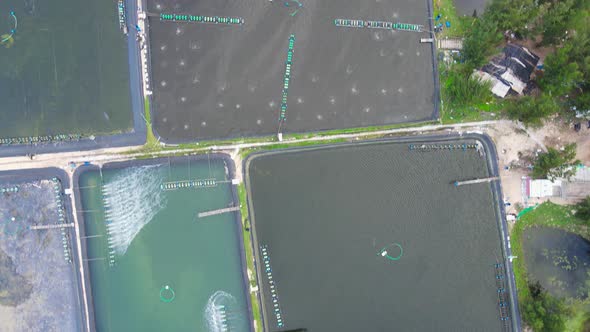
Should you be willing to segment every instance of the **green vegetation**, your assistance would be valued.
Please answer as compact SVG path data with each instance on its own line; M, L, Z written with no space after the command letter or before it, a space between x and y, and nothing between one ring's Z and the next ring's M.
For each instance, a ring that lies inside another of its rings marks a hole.
M146 144L146 148L157 146L160 144L154 135L152 127L151 115L150 106L150 100L148 96L146 96L144 102L144 118L146 125L147 135Z
M547 95L543 95L539 97L523 96L507 104L506 111L509 118L520 121L534 127L540 127L543 123L543 119L544 119L558 111L559 107L555 100Z
M378 131L397 129L414 127L427 125L432 124L437 124L439 121L423 121L419 122L403 123L389 125L375 126L339 129L308 133L298 134L288 134L284 135L284 140L286 141L292 138L297 139L302 139L316 137L332 136L334 135L349 134L366 133Z
M455 37L459 38L464 37L463 56L452 59L450 63L439 61L439 67L441 86L441 97L442 101L441 112L441 123L451 123L477 121L496 119L498 114L503 108L503 101L496 98L491 94L489 84L471 76L476 65L473 63L484 63L485 57L495 52L495 46L502 37L500 33L489 33L488 21L471 16L461 17L457 14L452 0L435 1L435 16L440 14L444 21L448 20L452 22L451 27L438 34L436 38ZM468 61L462 61L465 59L475 59Z
M580 70L580 66L575 61L571 61L570 56L575 45L568 43L551 55L547 57L545 65L547 66L544 75L540 81L542 87L545 92L555 95L561 96L571 91L580 83L583 78L583 74Z
M490 91L490 83L482 81L478 78L471 75L471 70L463 65L457 65L445 72L444 86L443 93L443 98L448 106L455 107L461 107L493 101L493 97ZM465 70L470 71L465 74Z
M434 0L434 16L441 15L441 19L443 22L448 21L452 23L450 28L446 28L437 38L451 37L460 37L464 35L466 29L470 28L470 24L474 21L472 17L462 17L458 15L456 10L455 5L453 0Z
M271 142L276 140L276 138L272 136L265 136L261 137L239 138L232 139L212 141L206 141L191 143L183 143L176 145L168 145L163 149L195 149L208 147L215 146L229 145L238 144L252 143Z
M530 27L537 17L539 12L537 2L536 0L493 0L488 7L485 14L494 24L497 31L511 31L519 38L531 36L531 31Z
M441 92L445 107L442 117L443 122L458 122L477 119L482 113L479 107L484 99L475 83L470 82L472 72L487 62L491 56L499 53L499 46L502 46L504 32L522 41L515 41L520 44L530 37L537 44L553 48L554 52L548 55L544 62L544 72L540 73L535 79L540 91L528 97L508 97L496 110L505 108L508 118L519 120L528 125L539 126L543 121L556 113L566 118L572 118L574 108L580 111L590 110L590 0L567 0L563 1L547 0L492 0L485 12L477 18L462 18L457 21L464 38L462 56L456 59L446 68L441 68ZM464 98L465 94L450 89L461 91L466 88L471 88L475 94L468 100ZM446 11L453 10L452 5L441 6ZM486 100L486 105L495 103Z
M546 178L553 181L554 179L562 177L568 179L576 173L576 166L581 162L575 159L576 157L576 143L571 143L564 147L563 152L550 147L547 152L539 154L535 162L532 174L533 178Z
M504 101L493 96L489 89L489 83L483 82L470 74L471 70L466 64L452 64L452 65L440 64L441 98L444 106L441 109L441 123L451 123L490 120L497 119L504 105Z
M472 71L468 67L462 64L457 64L448 67L446 70L441 70L441 96L444 107L441 113L441 119L443 123L447 123L471 121L476 121L493 118L490 113L496 109L497 100L495 99L490 91L490 85L471 75L466 71ZM487 112L489 117L484 118L483 114Z
M465 37L463 47L463 57L468 68L465 74L470 75L474 68L484 65L488 57L499 51L495 48L502 40L502 35L498 29L497 23L491 19L488 11L486 11L482 17L475 20L471 28Z
M242 223L242 232L244 243L245 258L247 263L249 286L249 291L253 314L253 319L255 327L255 331L262 331L262 317L260 311L260 304L258 300L257 292L251 292L250 289L257 287L257 272L254 266L254 260L252 238L251 239L247 197L245 186L243 183L238 186L238 193Z
M589 225L590 223L590 196L586 196L583 200L576 205L576 217L587 222Z
M568 319L565 323L565 327L564 331L581 332L585 332L590 331L590 306L585 302L574 302L569 305L570 315Z
M539 11L541 20L537 25L537 32L541 34L542 38L541 45L559 45L562 38L566 35L566 31L580 26L586 14L583 9L588 9L588 2L572 0L550 1L545 0L540 2Z
M577 234L590 240L590 228L588 224L574 215L571 206L562 206L549 202L545 202L532 211L522 215L512 229L510 238L512 254L518 258L513 261L514 271L518 293L523 318L527 324L539 328L534 331L581 331L581 327L587 322L589 300L578 300L568 299L565 303L565 309L547 294L538 295L532 291L528 284L535 282L528 279L522 244L524 231L531 227L545 226L559 229ZM565 328L556 330L550 330L550 326L559 326L559 316L564 320ZM535 296L542 296L541 304L534 304Z
M550 295L543 289L538 281L528 284L530 297L525 298L521 301L522 313L522 318L536 332L549 331L563 331L565 327L565 320L569 313L568 309L563 299L558 299Z

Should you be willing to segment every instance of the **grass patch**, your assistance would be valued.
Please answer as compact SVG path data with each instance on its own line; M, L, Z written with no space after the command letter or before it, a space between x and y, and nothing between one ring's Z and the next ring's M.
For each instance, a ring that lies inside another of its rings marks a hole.
M473 18L470 16L461 16L458 14L453 0L434 0L433 3L434 15L433 19L435 19L440 13L441 17L438 21L434 21L434 25L441 23L444 25L447 20L451 23L451 27L447 28L445 24L443 31L436 35L439 39L447 37L452 38L460 38L464 36L466 31L473 22ZM478 13L479 15L483 13Z
M425 121L406 123L395 124L389 125L375 126L365 127L349 128L332 130L309 133L295 134L288 134L284 135L284 140L293 139L305 139L315 137L322 137L335 135L365 133L386 130L409 128L423 126L433 124L438 124L438 121L431 120L429 121Z
M268 142L276 141L276 138L273 136L261 136L263 137L240 138L231 139L223 140L215 140L198 142L190 143L183 143L176 145L168 145L163 149L189 149L204 148L214 146L241 144L253 143Z
M441 85L441 97L442 101L441 114L441 123L445 124L458 123L499 119L506 103L504 99L497 98L490 92L490 84L479 80L471 76L471 70L466 65L459 63L455 63L447 64L441 61L439 64L439 69Z
M528 286L527 270L522 247L523 234L525 230L529 228L542 226L555 228L574 233L590 240L590 228L581 220L575 217L572 212L573 206L562 206L549 202L545 202L532 211L525 214L518 220L512 229L510 239L512 254L519 257L513 261L513 266L518 294L519 302L531 297ZM583 301L571 299L566 303L573 314L567 318L566 325L569 331L579 331L588 319L589 307L589 300Z
M505 105L504 100L498 100L487 103L483 103L475 105L455 108L445 108L441 113L441 124L447 124L493 120L501 119Z
M151 115L150 106L150 102L149 97L146 96L144 102L144 117L146 125L147 131L147 136L146 145L151 145L158 144L158 140L156 138L153 133L152 126Z
M318 145L326 145L330 144L348 142L349 139L342 138L340 139L336 139L316 141L306 141L290 143L286 142L284 143L280 143L249 149L248 154L255 151L268 150L283 149L297 147L304 147Z
M247 201L247 195L244 183L237 186L242 224L242 230L244 242L245 257L247 265L247 269L252 272L252 279L249 278L249 287L252 288L257 286L257 273L254 267L254 258L250 231L252 230L250 226ZM250 300L251 300L254 325L256 331L262 332L262 318L260 310L260 302L259 304L257 293L251 292L249 288ZM251 230L246 232L246 227Z
M128 154L140 152L145 152L146 154L152 152L156 152L161 150L161 146L158 140L155 136L152 129L152 125L150 107L150 102L149 97L146 96L144 100L144 112L143 117L145 122L146 128L146 142L144 146L139 151L135 150L127 152Z
M583 303L579 301L570 305L570 309L572 310L572 315L566 322L565 331L577 332L580 331L589 331L590 325L590 305L587 303Z

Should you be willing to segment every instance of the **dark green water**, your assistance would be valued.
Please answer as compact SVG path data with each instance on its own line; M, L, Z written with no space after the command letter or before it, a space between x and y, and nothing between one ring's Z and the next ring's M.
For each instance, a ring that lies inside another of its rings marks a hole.
M280 330L272 299L270 279L264 266L262 282L266 321L271 331L306 328L310 331L498 331L503 329L500 319L494 265L501 257L500 237L490 184L482 184L454 187L452 181L489 176L485 160L474 151L410 152L407 144L387 143L365 144L259 156L252 160L247 170L254 214L255 231L259 245L266 246L284 328ZM393 259L402 254L398 261L381 256L384 247Z
M14 24L9 11L14 11L19 22L12 46L0 45L0 137L16 137L65 133L103 133L128 130L131 126L131 110L126 36L119 29L116 1L74 0L2 0L0 4L0 35L8 33Z
M223 162L211 159L211 169L206 162L192 162L189 168L187 163L158 166L146 166L103 171L104 195L98 187L82 189L83 209L101 211L85 213L86 235L98 235L107 233L103 213L103 194L112 211L111 219L114 224L120 219L128 230L151 219L135 236L124 237L128 246L124 253L115 253L114 267L104 260L89 262L97 330L104 331L249 331L246 295L242 275L240 254L237 234L239 230L232 213L197 219L198 212L223 208L232 202L230 183L223 183L214 188L182 189L171 191L160 191L159 184L163 181L214 178L218 180L227 180ZM89 239L88 258L107 257L109 251L106 237ZM81 187L100 185L100 174L96 172L83 173L80 182ZM163 290L164 302L160 296L161 289L166 286L171 287L175 294L174 300L167 302L172 296L170 292ZM110 240L116 242L118 237L111 228ZM228 326L223 329L222 320ZM121 207L114 208L118 201Z
M590 242L575 234L557 229L539 227L526 230L523 235L523 250L526 260L527 270L531 279L539 281L543 287L550 291L553 295L586 299L590 290Z

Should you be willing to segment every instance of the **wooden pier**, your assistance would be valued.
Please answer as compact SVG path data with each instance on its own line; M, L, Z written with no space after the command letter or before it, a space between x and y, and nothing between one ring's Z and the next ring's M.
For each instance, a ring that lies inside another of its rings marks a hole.
M499 177L489 177L487 178L483 178L470 180L460 181L456 181L454 182L454 186L456 187L464 185L474 184L483 183L489 183L496 180L499 180Z
M199 218L201 218L215 215L232 212L239 211L240 208L236 206L237 207L231 207L215 210L203 212L199 212L198 215Z
M39 225L33 225L29 227L29 229L34 230L54 229L65 228L72 228L74 227L74 223L68 223L64 224L59 224Z

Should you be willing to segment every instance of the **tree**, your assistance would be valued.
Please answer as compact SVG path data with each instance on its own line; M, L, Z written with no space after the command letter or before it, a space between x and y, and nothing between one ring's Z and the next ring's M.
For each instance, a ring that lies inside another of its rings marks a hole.
M524 37L528 36L530 33L529 25L536 19L538 11L538 7L535 0L493 0L486 10L486 14L495 22L496 22L500 31L513 31L517 36Z
M545 61L545 72L540 82L544 93L548 93L554 96L562 96L572 91L583 79L583 74L580 70L580 65L570 58L574 47L573 43L566 43L566 45L547 57Z
M538 97L524 96L515 100L511 103L508 104L506 110L510 119L521 121L527 125L534 126L538 126L542 125L542 120L550 115L551 115L559 111L559 106L553 98L546 94L544 94Z
M582 21L587 25L586 30L577 31L574 37L566 42L567 43L573 45L573 46L569 55L570 61L577 63L582 74L582 78L578 83L573 93L572 92L573 97L570 101L572 105L576 106L578 110L590 110L590 27L590 12L588 12L588 16Z
M588 196L585 198L580 202L576 205L576 217L577 217L587 222L590 222L590 196Z
M490 55L498 44L502 41L502 35L499 31L496 23L485 14L481 18L475 19L472 28L467 31L463 44L463 54L465 61L472 69L480 66L484 64L486 60L486 56Z
M566 145L562 151L552 148L548 148L548 152L539 154L534 164L532 175L535 178L546 178L552 181L558 178L564 178L568 179L576 173L576 166L581 162L575 159L576 157L576 143L571 143Z
M572 10L575 4L574 0L566 0L564 1L551 2L546 12L542 17L542 21L540 25L540 29L543 37L542 43L543 45L556 44L560 44L560 39L564 37L566 32L569 27L570 19L569 21L570 16L574 14Z
M553 331L563 331L565 327L565 318L569 315L569 311L565 305L563 300L554 297L547 293L538 282L529 283L530 296L522 300L522 319L536 332Z

